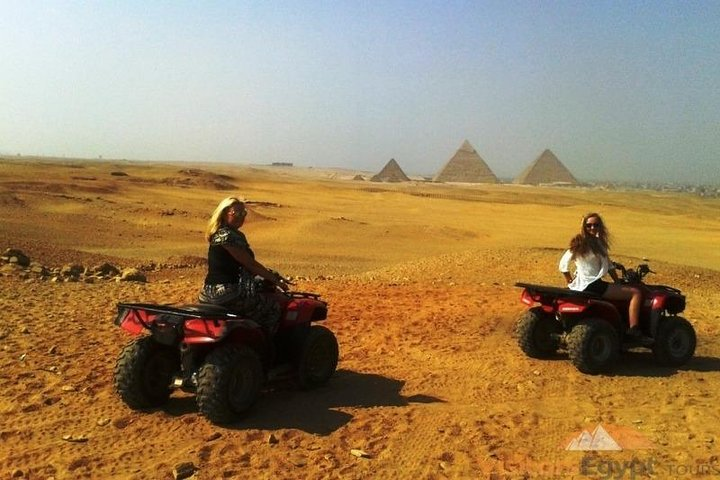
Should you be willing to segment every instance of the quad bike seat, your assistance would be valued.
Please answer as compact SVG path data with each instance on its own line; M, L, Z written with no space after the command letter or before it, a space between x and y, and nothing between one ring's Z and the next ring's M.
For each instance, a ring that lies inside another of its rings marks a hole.
M597 299L601 299L603 296L589 292L577 291L566 288L556 287L518 282L515 286L532 291L551 294L558 296L569 297L576 297Z

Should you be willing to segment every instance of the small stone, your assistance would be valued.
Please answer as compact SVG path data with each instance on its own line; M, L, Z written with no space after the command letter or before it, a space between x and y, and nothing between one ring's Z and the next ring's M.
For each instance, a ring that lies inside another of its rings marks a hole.
M706 443L714 443L714 437L709 437L705 439Z
M534 375L539 376L541 372L538 370L534 370L533 373Z
M173 479L178 480L185 479L193 475L197 469L192 462L184 462L176 465L173 469Z
M206 437L205 440L207 442L213 441L218 439L222 437L222 434L219 432L213 432L213 433Z
M23 361L26 359L27 355L28 354L24 353L20 355L19 360L20 361L22 362Z
M21 478L25 476L23 470L19 469L14 469L11 474L11 478Z
M20 333L25 334L29 334L30 332L29 328L26 326L22 326L20 330Z
M82 443L86 442L88 441L88 437L84 435L75 435L65 434L67 435L63 435L62 439L69 442Z
M55 354L57 351L57 345L52 345L48 350L48 354Z
M278 438L272 433L268 436L268 443L271 444L278 444L279 442Z
M642 424L643 422L644 421L640 419L636 419L632 421L632 423L637 424Z
M76 391L76 387L75 387L71 385L65 385L61 387L61 390L65 392L71 392Z
M355 456L359 458L370 458L370 455L366 452L362 450L358 449L351 449L350 451L351 455Z
M305 467L307 464L307 460L304 456L298 455L294 455L290 458L290 461L294 466L299 467Z
M108 425L111 421L111 419L109 418L100 418L102 419L98 419L96 423L97 423L98 426L103 426Z

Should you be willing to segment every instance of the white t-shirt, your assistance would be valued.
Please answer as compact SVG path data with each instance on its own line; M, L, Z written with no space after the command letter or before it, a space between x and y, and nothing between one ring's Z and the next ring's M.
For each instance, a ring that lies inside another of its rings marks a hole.
M606 256L599 256L591 252L584 256L577 256L574 260L576 268L574 280L567 287L576 291L584 291L588 285L606 275L610 268L610 259ZM572 259L572 252L568 249L561 258L559 264L559 269L561 273L569 272L570 263Z

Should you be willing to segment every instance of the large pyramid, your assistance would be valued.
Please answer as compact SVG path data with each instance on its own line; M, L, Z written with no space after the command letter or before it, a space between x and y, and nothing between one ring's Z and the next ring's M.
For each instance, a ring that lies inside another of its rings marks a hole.
M548 148L520 174L512 181L516 184L547 184L557 183L577 185L579 183L571 173Z
M376 182L401 182L410 180L403 171L395 160L391 159L379 173L373 176L370 180Z
M434 177L432 181L439 182L456 182L479 183L497 183L498 179L485 162L466 139L458 150Z

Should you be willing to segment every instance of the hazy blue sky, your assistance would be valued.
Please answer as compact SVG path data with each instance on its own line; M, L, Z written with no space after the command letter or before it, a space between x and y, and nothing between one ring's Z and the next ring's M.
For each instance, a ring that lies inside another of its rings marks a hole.
M199 160L256 163L286 161L305 166L341 166L378 172L391 157L409 174L434 174L467 138L499 177L514 177L547 147L579 178L720 183L720 1L384 1L161 1L0 1L0 153L162 160Z

